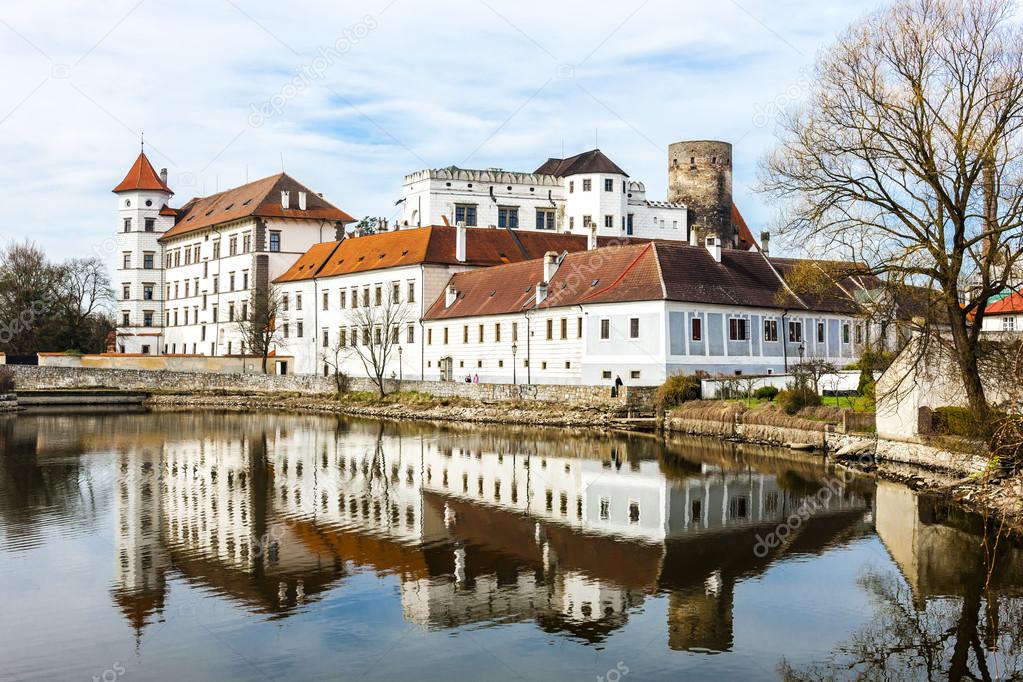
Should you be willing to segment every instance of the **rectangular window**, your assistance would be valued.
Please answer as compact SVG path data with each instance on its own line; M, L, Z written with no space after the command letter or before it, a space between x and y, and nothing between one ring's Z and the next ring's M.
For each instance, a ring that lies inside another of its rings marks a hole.
M297 323L296 334L298 338L303 338L304 334L304 321L298 321Z
M221 244L219 240L213 241L213 259L219 259L221 252Z
M148 311L147 311L143 313L144 318L143 325L146 327L153 327L153 313Z
M154 255L151 251L146 253L144 253L143 262L143 269L154 269Z
M124 284L122 291L122 300L126 300L130 299L130 284Z
M144 230L147 232L155 232L155 218L144 218Z
M218 275L214 275L212 279L213 291L215 293L219 293L219 277Z
M406 343L413 344L415 335L414 332L414 324L408 324L407 328L407 332Z
M626 235L633 235L634 227L634 214L629 213L626 218Z
M583 318L578 316L577 321L577 338L582 338L583 334Z
M746 341L748 338L747 330L748 322L745 318L731 318L729 321L729 340L734 341Z
M592 187L592 179L584 179L582 182L582 191L586 192L591 191Z
M339 308L343 310L346 306L347 295L347 291L344 289L340 289L338 293L339 304Z
M129 217L124 219L124 232L130 232L132 223L132 218Z
M842 323L842 344L850 344L850 325L847 323Z
M825 343L825 322L818 322L817 327L817 339L818 343Z
M432 332L433 332L432 328L428 329L427 330L427 342L426 340L427 345L432 345Z
M359 307L359 300L358 291L357 287L351 287L351 306L353 310Z
M776 320L765 320L764 325L764 340L768 342L777 342L778 338L778 326Z
M122 315L122 325L125 326L129 326L130 324L130 316L129 312L123 312Z
M788 332L789 342L797 343L802 341L802 322L798 321L789 321L789 328Z
M614 228L614 216L609 214L605 216L605 228Z
M484 326L483 324L479 324L478 329L478 342L483 344L484 340Z
M231 236L229 239L229 255L233 256L237 255L237 236Z
M235 289L235 274L236 273L233 272L229 273L229 291L234 291Z
M513 229L518 227L518 207L499 207L498 212L498 227L505 228L511 228Z
M246 233L243 237L243 253L249 253L251 250L251 235Z
M500 343L501 339L501 323L497 322L499 323L495 323L494 328L495 338L495 342Z
M379 346L383 344L382 337L382 332L381 327L374 327L374 344Z
M610 320L605 318L600 320L600 340L608 340L610 337Z
M477 205L473 204L455 205L455 224L463 223L467 226L477 226Z
M561 318L560 323L560 338L563 340L567 339L568 333L568 322L567 318Z
M552 209L536 209L536 229L541 230L555 230L555 211Z
M249 271L243 271L243 284L242 286L243 290L248 291L249 287Z
M131 269L131 253L124 253L122 259L123 269Z
M583 215L582 218L583 227L586 228L593 226L592 215Z
M410 280L407 284L407 303L415 303L415 282Z
M295 307L296 311L302 311L302 293L296 293L295 298Z
M228 321L233 322L235 319L235 305L232 301L229 305L229 310ZM176 311L175 314L176 317Z
M212 319L211 321L215 323L219 321L219 315L218 317L219 308L218 304L211 306L212 315Z
M1002 331L1010 332L1014 332L1016 327L1015 323L1016 321L1016 317L1009 315L1011 316L1002 316Z
M282 330L283 338L286 339L290 338L290 330L289 323L284 323L282 326Z
M546 340L553 340L553 320L549 318L546 322Z
M395 303L400 302L400 285L397 281L392 284L391 301Z
M513 321L512 326L512 342L514 343L518 341L518 323Z
M339 347L344 348L347 344L347 328L340 328L338 334L339 343Z
M613 179L608 178L604 180L604 187L605 191L610 192L614 192L613 183Z
M575 182L573 181L569 181L569 193L574 193Z
M463 344L467 344L469 341L469 329L468 325L463 325L463 335L462 333Z
M143 300L153 300L154 292L154 286L151 284L144 284L143 287Z
M856 344L863 344L863 324L857 324L855 328L855 340Z
M702 341L702 318L694 317L691 321L691 341Z
M362 291L362 307L370 307L370 292L369 287L364 287Z
M269 232L269 251L275 253L280 252L281 248L281 232Z
M443 344L446 345L449 343L449 330L447 327L443 327Z
M329 292L324 291L322 295L322 311L329 311Z
M329 331L326 327L321 330L322 340L322 347L325 348L329 347Z
M382 306L382 286L378 284L375 286L374 293L374 306Z
M639 338L640 334L640 322L639 318L630 318L630 338L634 339Z

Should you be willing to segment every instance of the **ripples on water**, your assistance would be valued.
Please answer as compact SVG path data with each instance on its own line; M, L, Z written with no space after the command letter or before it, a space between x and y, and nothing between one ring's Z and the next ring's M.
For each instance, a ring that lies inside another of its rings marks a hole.
M313 416L165 413L108 415L23 415L0 419L0 596L2 604L0 679L441 679L456 677L492 679L774 679L1004 677L1022 674L1017 635L1023 624L1023 551L1004 541L988 552L975 519L921 500L902 487L838 475L812 457L696 439L670 441L582 432L383 423Z

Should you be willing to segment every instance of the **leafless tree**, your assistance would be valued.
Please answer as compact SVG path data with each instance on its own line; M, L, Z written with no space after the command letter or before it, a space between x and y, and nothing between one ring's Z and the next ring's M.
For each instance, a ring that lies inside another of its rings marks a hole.
M72 347L83 349L101 342L106 328L100 329L98 341L96 326L97 321L109 318L114 297L109 274L103 262L99 258L91 257L70 260L59 267L62 278L62 299L67 328L67 332L73 340Z
M279 314L283 308L282 296L275 287L271 286L263 290L256 288L247 311L235 323L242 339L243 350L261 358L261 367L264 374L268 372L268 358L277 346L281 344L282 336L277 324Z
M797 386L804 386L812 389L817 395L821 395L820 384L823 377L831 374L835 374L838 370L837 366L832 363L820 358L812 357L807 358L791 367L790 371L795 378Z
M386 395L386 372L389 362L400 343L402 329L412 318L412 309L408 304L403 302L390 291L385 294L381 291L369 304L348 311L347 318L350 327L348 352L358 358L366 372L376 386L381 398Z
M347 330L342 330L331 345L321 353L322 360L331 373L335 384L337 398L339 398L350 390L350 376L344 370L344 360L349 355Z
M783 234L866 265L868 271L885 282L909 284L933 289L949 334L934 334L935 342L947 345L955 357L972 413L979 419L987 419L988 407L978 371L978 348L986 300L1005 289L1020 262L1023 230L1023 162L1023 35L1012 17L1016 5L1008 0L901 0L852 26L819 60L808 102L783 120L780 144L763 161L761 188L784 205Z

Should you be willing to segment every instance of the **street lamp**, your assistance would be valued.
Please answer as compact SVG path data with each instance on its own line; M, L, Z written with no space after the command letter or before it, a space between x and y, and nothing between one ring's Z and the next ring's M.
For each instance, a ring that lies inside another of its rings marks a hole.
M399 382L403 381L403 369L402 360L403 352L403 348L400 344L398 347L399 363Z
M801 341L798 348L800 359L800 363L802 363L804 359L805 347L805 342Z
M516 343L512 342L511 349L513 360L513 384L517 384L517 370L516 357L518 348Z

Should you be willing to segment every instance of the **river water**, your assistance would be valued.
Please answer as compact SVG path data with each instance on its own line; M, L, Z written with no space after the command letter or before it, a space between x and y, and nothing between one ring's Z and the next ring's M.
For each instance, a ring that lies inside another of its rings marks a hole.
M818 457L699 439L668 440L582 431L376 422L304 414L173 413L25 414L0 418L0 680L470 679L517 680L773 679L1000 679L1023 675L1023 550L987 532L977 518L918 497L902 487L829 470Z

